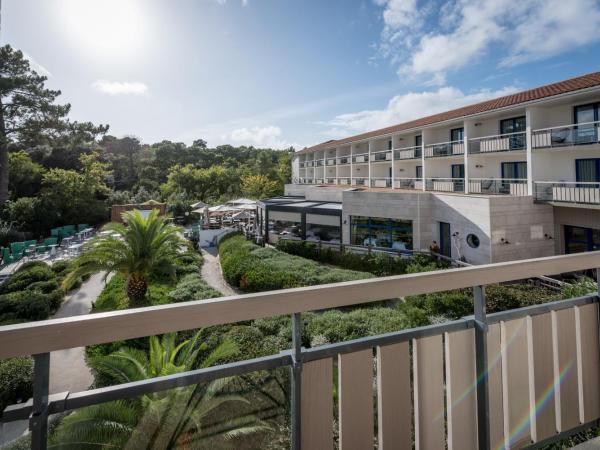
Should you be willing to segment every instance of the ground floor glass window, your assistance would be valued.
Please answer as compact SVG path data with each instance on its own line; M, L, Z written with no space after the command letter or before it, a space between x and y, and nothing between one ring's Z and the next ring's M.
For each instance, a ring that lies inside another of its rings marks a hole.
M301 227L301 223L289 221L269 220L269 233L282 236L301 238L302 234Z
M600 250L600 229L595 229L572 226L564 226L565 234L565 253L576 253L590 251Z
M340 243L341 234L340 231L340 227L325 225L311 224L307 224L306 240L311 241L323 241L336 243Z
M397 250L409 250L413 248L413 237L412 221L395 219L351 216L351 244L356 245L390 248Z

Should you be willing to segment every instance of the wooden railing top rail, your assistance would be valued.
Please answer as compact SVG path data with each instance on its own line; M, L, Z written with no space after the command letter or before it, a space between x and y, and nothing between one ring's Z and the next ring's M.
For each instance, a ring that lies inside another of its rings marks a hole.
M586 253L549 257L444 270L282 290L174 304L164 305L19 324L0 327L0 359L17 356L28 355L165 333L268 317L365 303L400 297L489 284L600 267L600 251Z

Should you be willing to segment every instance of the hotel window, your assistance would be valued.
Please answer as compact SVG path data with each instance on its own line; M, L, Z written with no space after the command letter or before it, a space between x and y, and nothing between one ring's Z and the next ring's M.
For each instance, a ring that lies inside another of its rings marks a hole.
M512 150L525 148L526 141L526 137L525 133L526 129L526 117L524 116L517 117L506 119L500 121L500 134L512 134L509 137L509 149Z
M527 179L527 163L523 161L519 161L517 162L505 162L501 163L501 179Z
M595 183L600 183L600 158L590 158L588 159L576 159L575 163L576 165L576 181L584 183L588 182Z
M423 167L421 166L416 166L416 172L415 174L416 178L421 179L423 176Z
M415 146L422 146L422 135L418 135L416 136L415 137Z
M392 150L392 140L390 140L392 139L388 140L388 145L387 149L390 150Z
M464 129L462 126L461 128L457 128L450 130L450 141L454 142L457 141L462 141L464 137Z
M412 236L413 232L412 225L412 221L408 220L381 218L376 218L357 216L351 216L351 229L350 240L353 245L370 246L387 248L391 248L395 250L410 250L413 246L413 240Z
M573 129L573 144L585 144L598 142L597 129L597 123L600 118L599 113L600 103L591 104L578 106L574 108L574 115L575 123L579 125Z

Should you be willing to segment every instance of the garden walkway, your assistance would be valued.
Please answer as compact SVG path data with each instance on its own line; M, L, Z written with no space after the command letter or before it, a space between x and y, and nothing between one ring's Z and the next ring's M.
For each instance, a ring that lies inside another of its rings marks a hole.
M85 347L70 349L52 352L50 359L50 383L49 390L50 394L67 391L74 392L85 390L89 388L93 381L93 377L85 362ZM52 318L62 318L86 314L91 311L92 305L104 287L103 273L93 275L77 289L67 295L60 308ZM0 445L17 438L27 431L29 421L18 421L9 423L3 425L0 435Z
M225 296L241 294L241 292L227 283L222 274L217 247L211 247L209 248L202 248L201 250L204 261L201 272L203 280L211 287L219 291Z

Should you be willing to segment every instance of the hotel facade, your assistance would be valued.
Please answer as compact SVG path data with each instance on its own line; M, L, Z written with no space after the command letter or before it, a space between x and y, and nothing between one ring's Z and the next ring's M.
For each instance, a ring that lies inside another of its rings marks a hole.
M272 242L282 236L397 249L427 249L435 240L443 254L478 264L600 249L600 136L598 130L600 110L600 72L597 72L355 136L326 142L296 152L292 161L293 182L285 187L285 196L264 201L259 217L265 239Z

